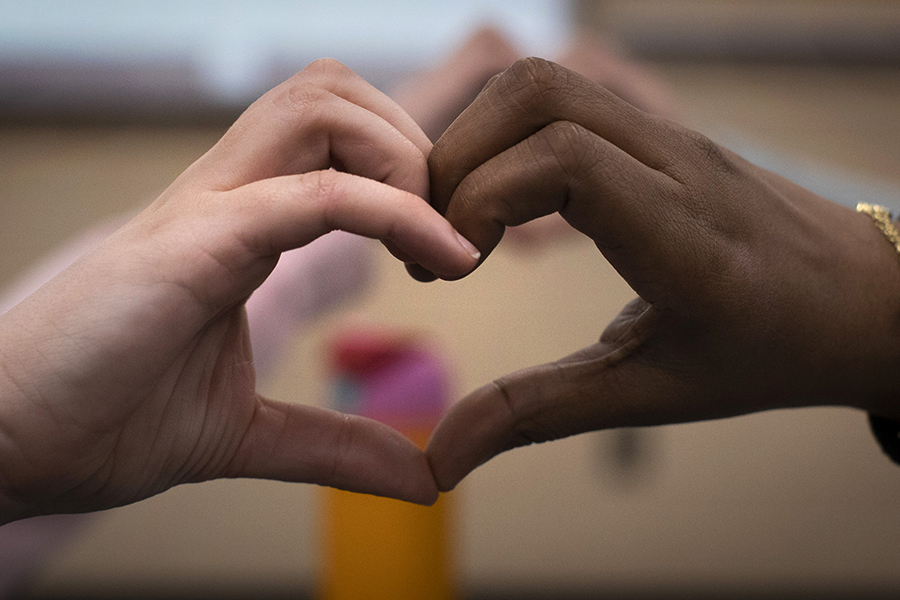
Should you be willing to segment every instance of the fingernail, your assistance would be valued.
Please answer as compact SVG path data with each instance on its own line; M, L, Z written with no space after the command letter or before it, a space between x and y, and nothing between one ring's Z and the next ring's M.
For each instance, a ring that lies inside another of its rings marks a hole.
M480 259L481 255L480 251L468 240L459 233L457 231L457 238L460 244L465 250L468 253L476 260Z

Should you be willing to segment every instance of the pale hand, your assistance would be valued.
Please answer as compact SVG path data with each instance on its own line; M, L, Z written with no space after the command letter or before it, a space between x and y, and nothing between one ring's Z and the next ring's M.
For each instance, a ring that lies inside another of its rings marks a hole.
M318 483L430 504L438 494L423 454L400 434L376 422L297 404L276 402L257 395L244 302L273 269L280 255L336 228L384 240L399 257L418 262L445 276L460 276L477 262L453 229L427 204L429 140L397 105L340 64L321 60L259 99L208 153L199 159L145 211L0 319L0 513L4 521L39 514L96 510L134 502L182 483L225 477L254 477Z

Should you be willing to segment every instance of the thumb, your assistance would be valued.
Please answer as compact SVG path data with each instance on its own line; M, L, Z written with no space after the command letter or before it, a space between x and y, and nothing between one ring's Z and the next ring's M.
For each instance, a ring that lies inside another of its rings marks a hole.
M304 405L283 403L260 397L256 413L223 476L257 478L310 483L357 492L389 497L425 505L433 504L438 496L427 461L421 451L414 443L392 428L375 420Z
M657 405L666 392L665 378L645 361L629 360L654 331L658 310L645 302L636 299L608 327L598 343L556 362L529 368L503 377L474 391L453 406L437 426L425 451L440 491L452 490L468 473L500 453L521 446L554 440L589 431L619 426L647 424L648 407Z

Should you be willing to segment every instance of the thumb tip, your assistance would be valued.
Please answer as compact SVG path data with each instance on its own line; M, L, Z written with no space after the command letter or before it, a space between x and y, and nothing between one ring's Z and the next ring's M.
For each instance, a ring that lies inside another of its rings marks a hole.
M405 267L408 273L414 280L425 283L431 282L437 280L438 278L434 273L418 264L419 263L406 263Z

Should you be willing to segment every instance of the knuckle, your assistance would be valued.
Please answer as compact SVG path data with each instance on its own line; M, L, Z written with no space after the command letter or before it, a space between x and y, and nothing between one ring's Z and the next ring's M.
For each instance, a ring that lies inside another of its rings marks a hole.
M504 87L501 91L522 98L518 102L526 108L548 104L552 104L559 101L564 92L570 87L569 71L557 64L544 59L533 57L518 60L503 75Z
M571 178L593 170L597 163L595 138L594 134L579 124L568 121L557 121L544 128L541 138L546 146L546 151L554 158L565 175Z
M509 447L516 447L556 440L563 436L553 426L544 419L539 418L526 408L529 404L529 395L517 381L514 377L506 376L492 382L492 386L496 389L509 418L511 437Z
M481 171L476 171L461 181L451 197L452 205L452 212L449 205L447 209L448 216L457 217L461 215L481 215L481 218L498 218L497 202L483 202L485 195L485 190L490 188L490 182Z
M577 146L586 143L585 136L587 130L582 126L576 123L569 121L557 121L547 126L546 130L550 134L550 138L558 141L566 146Z
M318 483L329 486L342 487L347 484L346 477L347 465L352 455L352 449L354 442L354 421L359 418L349 414L343 414L336 433L335 449L331 457L331 462L328 469L319 477Z
M729 172L733 171L733 162L725 152L722 147L705 135L692 130L687 133L689 146L696 155L700 156L706 169L711 168L717 172Z
M673 143L666 158L657 169L667 175L692 195L696 192L698 187L704 188L725 186L740 170L731 155L709 137L694 130L678 128L673 132Z
M324 75L327 76L343 76L352 72L349 68L339 61L332 58L320 58L311 63L301 71L301 74L320 76Z
M312 183L313 189L313 200L318 206L322 218L329 229L333 229L333 215L335 206L339 202L341 197L340 190L340 181L337 172L330 170L321 170L314 172L315 178Z
M495 388L498 393L499 398L502 400L504 407L508 413L512 421L516 421L518 413L517 404L514 399L514 395L511 393L510 384L510 379L507 377L503 377L493 381L491 385Z
M507 71L508 77L520 83L524 86L542 86L551 85L558 82L565 69L557 64L542 58L532 57L528 57L519 60L510 67Z
M323 103L330 94L319 86L306 81L301 80L299 81L291 81L286 88L284 96L285 105L293 112L297 114L304 114L312 110Z
M302 115L334 97L331 89L336 81L344 79L354 74L350 69L335 59L323 58L313 62L285 82L279 103L289 108L293 113Z

